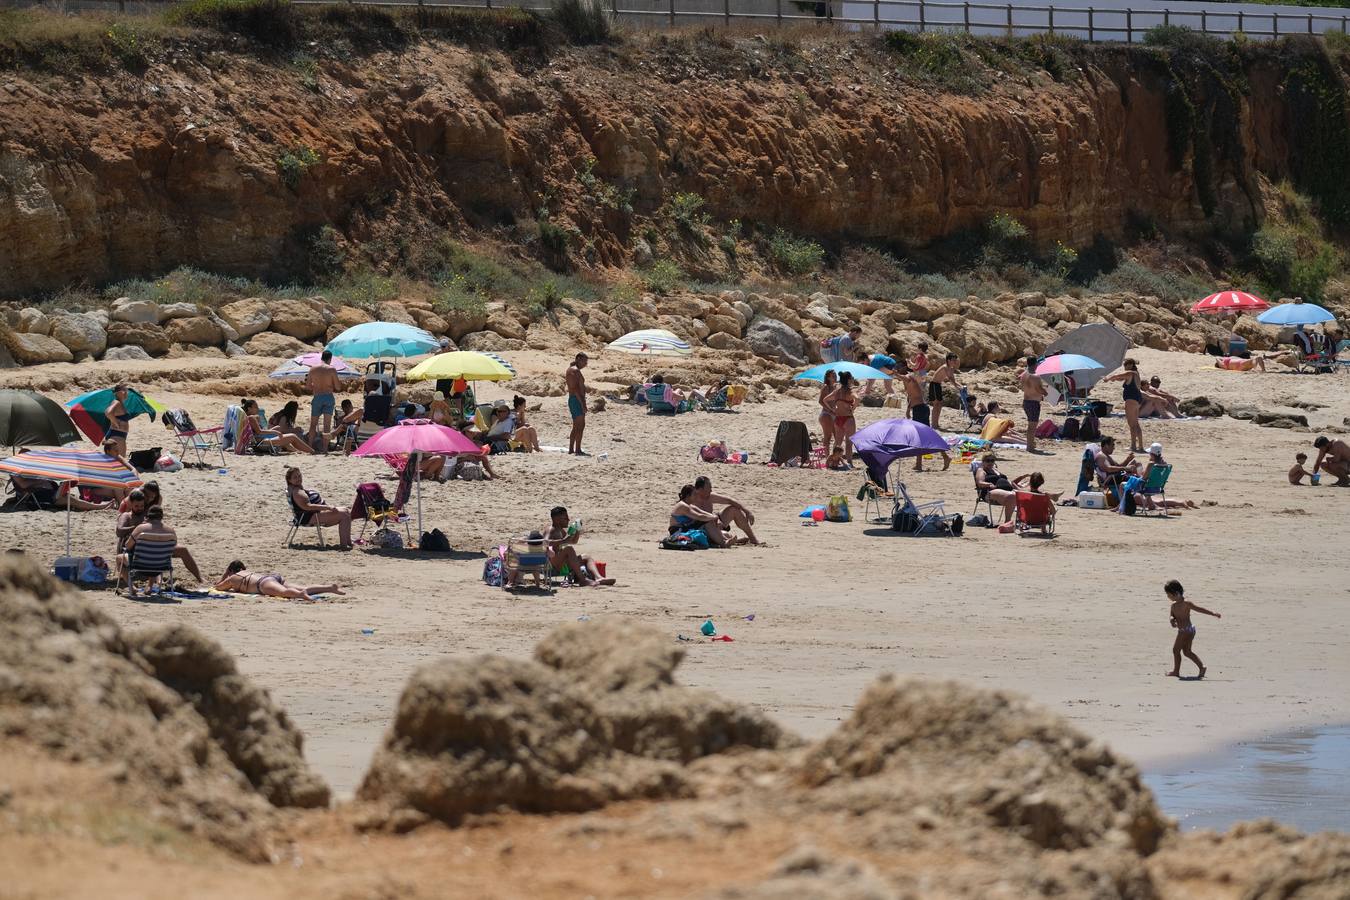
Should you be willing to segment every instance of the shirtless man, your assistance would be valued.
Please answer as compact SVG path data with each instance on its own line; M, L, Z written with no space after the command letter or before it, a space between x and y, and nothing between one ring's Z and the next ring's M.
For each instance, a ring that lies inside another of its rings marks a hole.
M578 353L566 372L566 384L568 396L568 407L572 422L568 452L580 456L588 455L582 449L582 439L585 428L586 402L586 387L582 369L587 365L588 357L586 353Z
M321 355L321 363L312 367L306 375L305 384L307 391L312 394L311 405L311 416L308 432L308 442L311 447L315 446L316 434L323 434L325 438L319 451L327 453L327 438L332 426L332 417L335 410L335 395L340 389L340 383L336 369L331 365L332 353L325 349ZM318 424L322 417L322 427Z
M1184 589L1178 580L1171 580L1165 586L1165 592L1171 603L1169 612L1171 625L1177 629L1177 635L1172 649L1174 665L1171 671L1165 674L1169 677L1180 677L1181 658L1183 654L1197 665L1199 672L1198 678L1203 678L1206 672L1206 668L1198 656L1191 650L1197 630L1191 620L1191 612L1197 612L1212 616L1218 619L1221 615L1194 604L1184 599Z
M582 531L580 524L574 532L569 533L570 517L565 507L557 506L550 511L550 523L543 532L546 548L555 572L560 572L563 567L569 568L579 582L586 586L611 586L616 583L615 579L602 577L593 559L588 556L581 556L576 548Z
M1181 418L1180 401L1178 397L1161 389L1161 377L1154 375L1148 381L1141 384L1141 388L1146 397L1146 401L1151 400L1153 409L1165 418Z
M958 391L961 387L955 376L959 370L959 357L953 353L948 353L943 364L934 372L928 386L928 400L932 407L931 425L935 430L939 429L940 415L943 408L943 392L942 388L944 384L950 384Z
M1043 380L1035 375L1036 360L1034 356L1028 355L1025 359L1025 368L1017 372L1017 379L1024 393L1023 408L1027 418L1026 440L1028 452L1037 453L1035 442L1036 431L1041 419L1041 406L1048 393Z
M1334 485L1343 487L1350 486L1350 446L1343 440L1332 440L1325 436L1319 436L1312 445L1319 451L1312 470L1314 476L1322 469L1338 478Z
M904 389L907 401L907 412L909 418L926 425L930 424L930 408L925 404L922 380L912 372L908 363L902 359L897 362L896 371L896 378Z
M712 492L710 478L701 475L694 482L693 502L702 509L717 513L719 521L728 529L733 523L744 532L752 545L760 544L752 528L754 521L754 515L748 508L733 498L717 495ZM716 508L717 504L723 504L724 508L718 513Z

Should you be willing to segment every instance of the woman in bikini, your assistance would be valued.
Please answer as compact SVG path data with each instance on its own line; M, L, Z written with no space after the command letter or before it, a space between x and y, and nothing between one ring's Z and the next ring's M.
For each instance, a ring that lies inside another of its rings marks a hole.
M834 413L830 398L837 388L837 374L832 369L825 372L823 383L818 398L818 402L821 409L818 420L822 433L822 443L827 453L831 451L834 439Z
M114 402L107 410L105 414L108 420L108 428L105 436L106 440L115 442L118 451L115 455L123 458L127 452L127 442L129 430L129 419L125 405L129 390L125 384L117 384L114 388Z
M729 541L720 519L716 514L698 507L691 502L694 486L686 483L679 492L679 501L671 512L668 528L671 535L684 532L700 530L706 534L711 545L718 547L728 546Z
M337 586L333 584L298 587L287 586L283 577L275 573L261 574L249 572L242 561L236 560L230 563L223 576L214 586L216 590L236 593L251 594L289 599L310 600L312 601L322 599L313 595L329 593L341 595L345 593Z
M517 395L513 395L513 412L515 423L514 440L527 452L540 452L537 430L526 422L526 402L524 397Z
M851 439L857 428L854 414L858 401L853 393L854 377L846 372L839 376L839 386L827 400L833 412L833 421L836 447L843 446L845 462L851 464L853 456L853 447Z
M428 414L433 423L448 427L453 427L453 414L443 392L437 391L432 402L429 407Z
M287 490L292 506L300 517L302 526L315 525L335 527L339 528L340 550L352 550L350 511L323 504L318 493L304 489L301 471L297 468L287 468L285 476Z
M270 418L268 423L270 428L280 434L298 434L296 423L299 412L299 403L295 401L290 401L279 411Z
M1144 452L1144 444L1140 422L1140 413L1144 398L1141 386L1142 379L1138 369L1137 361L1132 358L1126 358L1123 363L1124 372L1109 376L1104 380L1124 382L1122 394L1131 442L1131 452Z

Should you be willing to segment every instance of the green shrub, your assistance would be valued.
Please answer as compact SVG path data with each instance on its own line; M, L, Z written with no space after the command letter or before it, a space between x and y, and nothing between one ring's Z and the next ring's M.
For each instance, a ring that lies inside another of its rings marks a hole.
M311 167L322 161L320 155L310 147L302 145L285 150L278 158L277 163L278 172L283 182L292 190L296 190L304 173Z
M1179 274L1174 272L1153 270L1135 260L1131 259L1122 263L1112 272L1099 276L1090 283L1090 290L1095 293L1130 293L1143 296L1155 296L1170 302L1194 301L1213 292L1212 284L1194 276Z
M1289 280L1289 293L1294 296L1301 296L1313 301L1317 301L1323 299L1328 281L1341 270L1341 262L1338 254L1330 245L1322 244L1311 258L1297 260L1292 267Z
M1267 283L1281 289L1289 283L1293 268L1298 259L1297 234L1288 226L1273 226L1267 225L1258 230L1252 237L1251 248L1252 256L1257 265L1260 276Z
M549 279L529 289L523 299L524 306L531 319L538 319L550 314L562 305L564 298L564 293L555 279Z
M310 277L323 281L341 272L346 260L346 254L341 244L339 232L332 225L323 225L308 236L304 243L306 255L306 268Z
M977 54L971 51L976 39L964 34L937 32L917 33L898 30L887 32L883 38L883 45L897 57L897 68L903 76L941 88L953 93L971 95L983 92L988 87L988 73Z
M803 275L819 270L824 260L824 250L819 244L811 240L794 237L779 228L768 241L768 255L772 262L781 272L791 275Z
M689 236L701 239L704 235L704 230L710 222L710 215L703 210L705 202L702 197L694 193L679 192L671 196L667 203L667 213L678 228Z
M605 43L611 39L611 26L610 13L603 0L554 0L550 13L551 19L562 31L571 43L581 45Z
M668 294L684 286L685 282L685 274L677 264L669 260L658 260L642 272L642 281L645 288L650 291L659 294Z
M128 70L134 72L143 72L150 64L145 48L145 43L132 25L122 22L114 22L105 33L105 42L111 54Z
M1185 25L1163 24L1149 29L1144 36L1144 43L1149 46L1169 49L1196 55L1203 58L1217 58L1223 51L1223 41L1212 35L1197 31Z
M372 308L380 303L396 299L400 292L398 280L370 270L366 269L344 275L339 279L328 286L327 291L331 299L338 302L364 308Z
M566 229L545 219L539 219L538 226L540 244L544 251L546 260L550 266L559 267L566 266L569 253L570 237Z
M476 315L483 315L486 311L488 296L482 289L471 285L463 275L457 274L439 286L432 302L433 308L437 313L460 312Z
M188 267L179 267L156 279L134 279L111 284L104 288L103 295L109 299L126 296L134 300L146 300L162 304L181 302L210 306L216 306L241 297L268 294L269 288L252 279L219 275Z
M288 0L186 0L169 9L164 18L170 24L197 27L238 34L265 45L281 48L288 48L298 45L302 29L297 10Z
M982 231L982 249L979 261L986 265L996 266L1030 261L1033 253L1029 232L1025 225L1013 216L1003 213L996 213L985 222Z

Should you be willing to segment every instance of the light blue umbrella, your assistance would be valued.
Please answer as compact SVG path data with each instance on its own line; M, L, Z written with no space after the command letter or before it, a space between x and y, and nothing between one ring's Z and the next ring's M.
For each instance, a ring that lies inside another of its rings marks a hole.
M851 374L855 380L891 380L891 376L870 366L854 362L843 361L822 364L810 368L795 376L792 380L823 382L826 372L833 371L837 374Z
M1326 309L1316 304L1297 301L1274 307L1258 315L1257 321L1263 324L1281 326L1311 325L1329 321L1334 321L1336 317Z
M426 330L413 326L391 322L369 322L350 327L327 344L326 348L335 355L354 358L397 357L410 357L440 351L440 341Z

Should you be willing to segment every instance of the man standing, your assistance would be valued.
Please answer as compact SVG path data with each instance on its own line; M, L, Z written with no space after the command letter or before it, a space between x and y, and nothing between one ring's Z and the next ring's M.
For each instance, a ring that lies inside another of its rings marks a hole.
M829 339L823 347L822 362L841 362L854 360L856 353L855 346L856 342L861 336L862 330L860 326L853 326L847 333Z
M588 363L588 356L583 352L577 354L572 365L566 371L566 384L568 395L568 407L572 422L568 452L580 456L588 455L582 449L582 439L585 428L586 402L586 390L585 381L582 371Z
M1017 379L1024 393L1023 408L1027 418L1027 428L1026 432L1028 451L1033 453L1037 452L1035 442L1037 428L1040 422L1042 402L1047 397L1047 389L1042 379L1035 375L1036 360L1034 356L1028 355L1025 359L1025 368L1017 373Z
M950 384L959 391L961 387L955 376L959 370L959 357L954 353L948 353L943 364L934 373L928 385L928 401L932 408L931 419L931 426L936 430L940 429L940 415L943 408L943 384Z
M704 475L695 480L692 498L698 507L716 514L724 527L728 528L733 524L737 525L746 535L750 544L756 545L760 543L753 531L754 515L749 509L733 498L717 495L712 492L710 479ZM715 504L723 504L724 507L719 514Z
M907 401L907 417L926 425L930 424L930 409L924 401L923 385L921 379L910 371L909 364L902 359L897 362L896 370L898 379L904 389Z
M308 432L308 442L311 447L326 453L328 445L327 437L332 425L332 417L336 408L335 395L340 388L340 382L335 368L331 365L332 353L326 349L322 352L320 364L311 367L306 376L305 383L307 391L312 395L311 404L311 416ZM324 436L320 446L316 447L316 432Z

